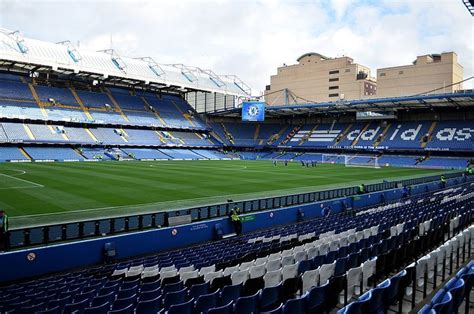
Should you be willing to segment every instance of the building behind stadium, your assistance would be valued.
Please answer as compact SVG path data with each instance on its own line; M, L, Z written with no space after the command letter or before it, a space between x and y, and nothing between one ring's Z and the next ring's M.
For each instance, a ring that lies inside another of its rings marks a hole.
M352 58L347 56L331 58L318 53L311 52L303 55L297 59L297 64L278 67L277 74L270 77L270 85L266 86L265 96L266 104L271 105L288 104L292 98L298 102L311 102L334 101L340 99L357 99L379 97L395 97L420 94L430 92L448 93L462 90L463 68L458 62L456 52L448 52L418 56L412 64L377 69L377 77L372 77L369 67L354 62Z

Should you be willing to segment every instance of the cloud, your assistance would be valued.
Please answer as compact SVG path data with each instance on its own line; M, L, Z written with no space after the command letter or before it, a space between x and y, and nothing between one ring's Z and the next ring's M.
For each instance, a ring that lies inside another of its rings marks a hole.
M150 56L161 63L181 63L210 69L219 74L236 74L253 88L253 94L260 94L278 67L284 63L291 64L303 53L314 51L330 56L350 55L357 62L370 67L375 75L376 68L408 64L421 54L456 51L467 77L473 75L473 21L461 1L441 0L398 1L350 0L319 1L309 0L241 0L119 1L24 1L0 0L0 26L11 29L20 29L25 36L54 42L67 39L94 50L109 48L111 34L114 49L121 54L134 57Z

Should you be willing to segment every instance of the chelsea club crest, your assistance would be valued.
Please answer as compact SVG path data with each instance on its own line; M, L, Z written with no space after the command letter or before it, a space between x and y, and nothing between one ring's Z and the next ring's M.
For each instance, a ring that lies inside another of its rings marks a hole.
M260 110L258 106L252 105L254 106L249 106L248 110L247 111L247 112L250 117L254 117L258 116Z

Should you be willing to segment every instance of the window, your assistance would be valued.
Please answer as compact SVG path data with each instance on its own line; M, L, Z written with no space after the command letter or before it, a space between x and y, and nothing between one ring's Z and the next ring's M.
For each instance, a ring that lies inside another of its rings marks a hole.
M329 74L338 74L339 72L339 70L332 70L334 71L329 71Z
M331 78L330 77L329 82L339 81L339 78Z
M404 71L399 71L399 75L404 74Z
M383 73L380 73L381 78L382 76L386 76L386 73L382 72Z
M348 72L350 72L350 69L345 69L346 74Z
M338 86L329 86L329 90L339 89L338 88L340 87Z
M331 93L333 94L329 94L329 97L336 97L340 94L336 93Z

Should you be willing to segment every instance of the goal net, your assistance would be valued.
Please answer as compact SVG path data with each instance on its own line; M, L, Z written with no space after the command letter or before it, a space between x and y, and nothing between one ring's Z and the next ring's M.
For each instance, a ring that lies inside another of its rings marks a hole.
M329 154L322 154L322 158L321 162L327 164L344 164L345 162L345 155Z
M347 167L361 167L376 168L380 168L377 156L353 155L345 155L323 154L321 163L332 164L343 164Z

